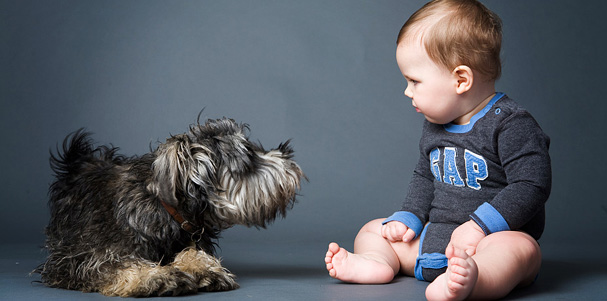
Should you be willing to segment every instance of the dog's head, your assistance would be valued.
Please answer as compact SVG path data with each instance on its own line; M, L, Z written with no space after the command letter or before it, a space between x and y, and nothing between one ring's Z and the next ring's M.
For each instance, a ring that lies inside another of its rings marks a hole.
M244 124L237 124L233 119L223 118L191 126L188 133L173 136L158 147L153 165L153 178L150 188L160 199L185 212L196 215L204 212L204 216L191 216L195 221L204 219L207 224L210 220L216 228L225 228L238 224L263 227L279 215L284 215L295 201L296 193L300 188L300 180L304 175L300 168L292 159L292 150L287 141L275 149L266 152L261 145L248 141L248 126Z

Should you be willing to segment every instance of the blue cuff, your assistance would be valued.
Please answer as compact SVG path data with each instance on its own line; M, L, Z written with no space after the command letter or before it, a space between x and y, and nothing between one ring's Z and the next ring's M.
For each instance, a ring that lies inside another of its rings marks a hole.
M423 276L423 268L432 269L441 269L448 266L448 259L444 254L440 253L425 253L417 257L416 262L414 269L414 274L415 278L421 281L427 281Z
M482 228L486 235L497 232L511 230L508 224L501 214L491 205L486 202L477 208L477 210L469 216Z
M415 237L418 237L423 229L423 225L420 219L414 214L410 212L404 211L398 211L392 215L382 222L382 225L387 223L391 221L398 221L404 224L415 232Z

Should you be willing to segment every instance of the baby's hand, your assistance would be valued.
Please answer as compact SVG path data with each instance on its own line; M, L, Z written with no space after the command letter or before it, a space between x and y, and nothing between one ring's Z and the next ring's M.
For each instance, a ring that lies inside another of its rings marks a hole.
M383 237L391 242L397 242L401 241L405 242L409 242L415 238L415 232L404 224L400 222L396 221L391 221L382 226L381 233Z
M476 248L479 242L486 236L480 227L473 221L471 220L459 226L453 231L449 245L464 251L470 256L474 255L476 252Z

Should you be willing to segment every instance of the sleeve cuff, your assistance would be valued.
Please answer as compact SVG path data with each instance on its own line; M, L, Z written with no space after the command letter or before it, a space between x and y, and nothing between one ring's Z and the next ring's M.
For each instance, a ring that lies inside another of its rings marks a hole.
M415 232L417 238L423 229L423 225L420 219L414 214L410 212L404 211L398 211L392 215L382 222L382 225L392 221L398 221L404 224Z
M486 235L497 232L511 230L508 224L501 214L491 205L486 202L477 208L477 210L469 216L482 228Z

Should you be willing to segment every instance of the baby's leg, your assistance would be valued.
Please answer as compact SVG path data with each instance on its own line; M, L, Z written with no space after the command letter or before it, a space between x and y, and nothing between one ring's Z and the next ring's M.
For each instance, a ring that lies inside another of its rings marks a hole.
M469 258L465 252L453 251L450 257L448 271L439 277L428 286L426 293L427 299L460 300L470 297L474 299L496 299L504 297L516 287L531 284L539 271L541 263L541 251L536 241L526 233L515 231L505 231L492 234L484 238L477 247L475 255Z
M541 264L541 251L537 241L527 234L519 231L505 231L492 234L483 239L477 247L476 253L473 257L477 264L479 269L479 279L471 296L477 299L497 299L505 296L518 286L524 286L532 284L539 272Z
M369 284L386 283L390 282L400 270L412 275L416 257L419 240L408 243L399 242L395 243L391 243L381 236L381 224L384 219L377 219L366 224L359 232L354 243L354 254L340 247L335 243L330 244L325 258L326 266L330 276L343 281L355 283L365 283Z

